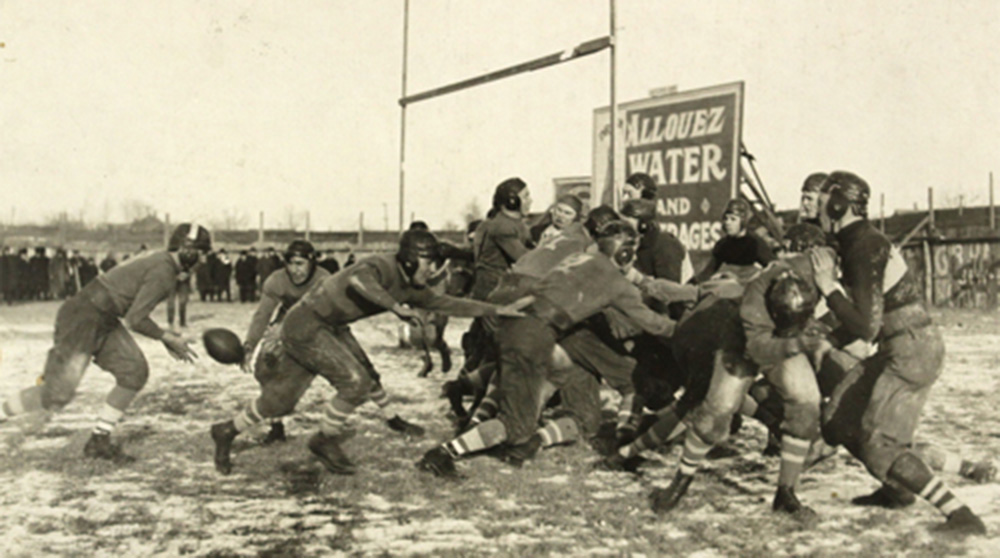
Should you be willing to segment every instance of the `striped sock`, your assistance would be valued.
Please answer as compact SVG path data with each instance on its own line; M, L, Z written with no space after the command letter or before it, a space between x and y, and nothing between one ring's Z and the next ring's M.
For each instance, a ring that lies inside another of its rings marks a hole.
M947 452L945 455L941 469L942 472L953 474L959 474L966 463L970 463L961 458L958 454Z
M116 425L123 415L123 411L115 408L106 403L99 412L97 417L97 421L93 433L96 434L109 434L114 431Z
M387 393L382 386L377 385L370 394L370 398L380 409L384 417L391 418L397 415L390 401Z
M3 405L6 416L11 417L40 410L42 409L41 396L41 386L35 385L24 389L19 393L8 399Z
M322 415L320 419L320 431L327 436L337 436L343 433L346 427L347 422L353 413L355 406L347 402L335 397L324 407Z
M247 405L234 417L233 422L237 432L242 432L262 421L263 419L257 407L257 400L254 400Z
M498 401L499 386L495 383L491 382L488 386L485 394L473 414L473 419L480 423L496 416L499 408Z
M672 412L663 415L645 432L632 443L620 448L619 452L623 457L628 458L637 455L643 451L655 449L673 440L686 431L687 427L676 413Z
M692 430L688 430L685 437L684 448L679 468L679 473L690 476L695 473L708 452L711 448L712 444L706 442Z
M634 429L638 422L638 416L633 421L633 415L632 410L635 394L630 393L623 395L619 404L617 413L616 428L620 430L631 425Z
M781 462L779 471L778 486L794 487L803 469L805 460L811 444L808 440L794 437L787 433L783 433L781 443Z
M456 458L463 455L492 447L506 440L506 429L501 421L494 419L482 423L458 437L442 445L449 454Z
M570 443L576 441L579 436L579 429L575 420L570 417L562 417L557 419L546 421L543 427L538 429L537 432L542 439L542 447L549 447L561 444Z
M946 516L950 514L966 504L958 499L936 474L919 493L920 496L936 507Z

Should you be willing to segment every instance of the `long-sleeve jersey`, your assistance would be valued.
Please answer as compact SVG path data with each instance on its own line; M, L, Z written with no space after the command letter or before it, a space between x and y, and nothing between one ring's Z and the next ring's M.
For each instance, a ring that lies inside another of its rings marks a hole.
M850 295L850 300L844 293L834 291L827 296L827 303L842 325L836 334L839 341L846 343L859 338L870 342L876 338L881 330L883 314L909 304L923 300L920 289L899 252L888 239L865 219L853 223L836 233L841 261L841 282Z
M181 269L168 252L158 251L139 257L135 257L97 277L97 282L104 287L110 296L115 314L124 320L129 328L143 335L156 339L162 339L164 332L149 316L158 303L167 299L174 290Z
M636 255L635 268L640 272L651 277L678 282L683 281L682 274L682 267L687 254L683 244L673 235L660 229L654 225L642 237Z
M413 288L404 277L393 255L378 255L361 259L355 264L327 277L302 297L296 308L302 306L310 309L324 321L332 325L342 325L389 310L397 303L404 303L416 307L453 316L475 317L495 314L495 305L435 293L431 288Z
M317 265L311 277L303 285L296 285L292 282L286 269L279 269L273 272L264 282L262 289L260 302L251 320L245 339L245 344L250 347L255 347L263 336L269 324L278 320L313 287L330 275L328 271ZM272 320L275 310L280 308L279 315Z
M507 271L512 263L516 261L529 250L530 234L525 224L519 219L512 217L501 211L491 218L483 222L475 231L473 243L475 259L475 266L477 270L484 269L499 273Z
M792 271L812 285L813 273L809 257L803 254L780 260L775 260L747 285L744 291L740 308L740 314L747 343L746 350L749 357L758 365L764 367L778 364L789 357L801 351L801 346L796 337L779 337L775 335L776 327L766 308L766 292L775 279L787 271Z
M569 323L564 326L578 323L608 308L613 308L623 313L645 331L654 335L667 336L673 332L675 324L669 317L654 312L644 304L639 290L626 279L604 254L580 253L566 257L550 272L532 286L529 292L564 313Z
M737 266L750 266L758 263L762 268L775 259L775 255L765 241L751 232L747 232L744 236L727 236L719 240L712 249L711 257L704 269L695 276L695 282L701 282L709 278L725 264L729 264Z
M538 246L522 255L512 266L512 272L528 277L541 278L569 255L585 251L592 242L580 223L573 223L564 230L561 234L542 241Z

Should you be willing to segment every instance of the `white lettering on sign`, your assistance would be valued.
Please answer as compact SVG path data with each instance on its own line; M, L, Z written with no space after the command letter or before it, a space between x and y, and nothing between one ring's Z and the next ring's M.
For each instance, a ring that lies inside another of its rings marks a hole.
M708 143L699 145L641 152L628 154L629 173L642 172L649 174L657 184L675 185L680 184L693 184L723 181L728 176L728 170L721 166L723 151L717 144Z
M667 223L662 225L663 229L677 237L687 250L692 251L700 251L711 250L715 244L722 236L722 224L718 221L701 221L690 223Z

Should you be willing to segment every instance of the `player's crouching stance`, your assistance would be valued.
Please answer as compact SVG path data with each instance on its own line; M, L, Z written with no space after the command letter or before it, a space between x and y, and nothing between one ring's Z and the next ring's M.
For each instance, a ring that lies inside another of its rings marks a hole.
M836 264L832 255L822 251L811 254L816 283L831 310L842 325L835 333L838 339L878 341L878 351L842 377L823 411L823 433L828 442L843 444L884 486L873 494L855 499L855 504L874 505L907 504L918 495L939 509L948 518L941 530L962 533L985 534L983 522L943 482L912 448L914 432L930 390L942 372L945 349L941 334L924 305L918 285L895 246L867 220L868 183L850 172L832 172L821 188L819 218L825 231L835 234L843 277L838 281L835 275Z
M86 456L124 463L134 460L109 440L111 433L127 408L147 382L149 371L146 359L126 327L145 336L162 341L169 354L177 360L191 362L196 355L180 335L161 329L149 316L158 303L168 298L175 288L179 274L189 272L211 249L210 232L202 226L186 223L178 226L169 239L167 251L159 251L135 258L99 276L76 295L61 305L56 316L53 348L48 353L43 374L36 385L23 390L3 403L0 418L47 410L59 410L71 401L91 359L101 368L111 373L116 381L97 417L97 424L83 451Z
M528 315L517 319L501 320L496 336L499 345L500 387L502 394L497 418L487 420L454 439L428 451L417 464L418 468L443 477L458 477L453 461L464 455L489 448L505 442L511 447L508 453L523 458L530 457L542 444L541 436L536 435L537 424L544 404L556 389L565 389L589 374L576 367L556 367L552 358L559 338L578 323L608 308L617 308L648 333L666 336L673 332L674 322L667 317L656 313L644 305L640 292L623 275L634 261L637 234L626 222L614 221L601 228L596 235L598 253L581 253L568 256L528 290L535 300L524 312Z
M337 390L337 394L327 405L320 420L320 430L309 439L308 447L328 470L337 474L354 474L355 467L342 450L341 443L349 437L346 423L356 408L369 400L375 400L390 419L390 426L399 429L409 424L388 410L388 398L380 384L379 377L372 364L350 331L349 323L390 310L403 320L412 320L417 313L410 306L455 316L476 317L494 314L521 315L512 308L436 294L425 287L440 261L438 243L433 234L413 229L403 233L397 254L367 257L322 281L289 310L280 327L282 351L274 365L279 371L269 375L261 385L261 395L249 404L231 420L213 425L210 432L216 444L215 465L220 474L229 474L232 469L230 454L232 443L238 434L265 419L290 414L316 375L322 376ZM267 365L264 358L257 365Z
M264 279L259 304L252 317L244 342L244 360L242 367L245 372L253 372L257 381L262 386L270 380L270 376L281 371L275 364L281 351L278 331L280 322L295 303L314 287L330 275L328 271L317 264L317 252L310 242L301 239L292 241L283 254L285 265ZM282 419L278 417L271 421L271 428L262 443L282 442L286 440ZM267 360L256 365L255 360Z

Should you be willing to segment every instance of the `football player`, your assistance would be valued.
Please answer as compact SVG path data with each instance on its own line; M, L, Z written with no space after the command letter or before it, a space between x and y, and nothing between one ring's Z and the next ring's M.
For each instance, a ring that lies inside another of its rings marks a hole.
M280 369L261 386L261 395L250 403L231 420L212 425L211 434L216 445L215 466L221 474L230 474L232 467L230 456L232 443L238 434L265 419L289 414L317 375L323 376L338 392L323 410L319 431L309 439L308 448L334 474L354 474L355 467L340 446L350 435L346 423L357 407L371 399L385 399L380 406L394 428L406 428L397 415L389 410L388 397L381 388L378 373L350 331L351 322L388 311L406 321L418 316L411 306L451 315L472 317L496 314L519 315L516 309L436 294L425 286L435 272L439 259L439 244L432 233L412 229L404 233L395 255L376 255L360 259L353 265L323 280L288 311L280 326L282 352L276 365Z
M211 249L210 232L205 228L193 223L185 223L178 226L170 236L167 249L135 257L101 275L60 306L55 321L54 347L48 353L43 374L37 383L5 401L0 409L0 418L45 410L54 411L61 409L73 399L87 366L91 361L114 376L116 384L108 394L97 416L97 423L84 448L84 456L126 463L134 460L111 441L111 434L127 408L147 382L149 371L147 361L129 331L161 341L170 355L179 361L190 362L197 356L179 334L164 330L149 317L154 308L174 291L179 273L188 273Z

